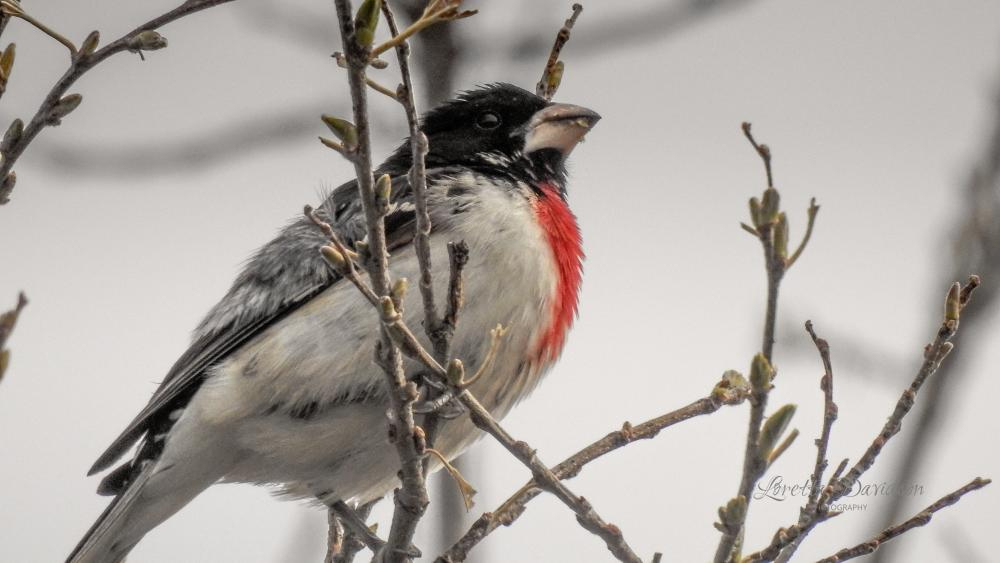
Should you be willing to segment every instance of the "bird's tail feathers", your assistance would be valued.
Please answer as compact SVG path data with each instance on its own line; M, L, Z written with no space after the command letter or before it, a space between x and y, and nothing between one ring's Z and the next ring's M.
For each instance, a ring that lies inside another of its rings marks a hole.
M145 534L167 519L215 481L215 479L205 479L200 482L178 482L179 475L171 473L172 466L163 466L163 462L149 462L147 466L118 494L88 531L67 559L65 563L120 563Z

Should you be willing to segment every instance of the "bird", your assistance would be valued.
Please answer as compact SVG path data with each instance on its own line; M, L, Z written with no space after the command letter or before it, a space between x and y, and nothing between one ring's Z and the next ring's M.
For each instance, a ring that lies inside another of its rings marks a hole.
M398 486L399 457L387 438L385 377L372 360L380 322L371 304L320 255L329 238L305 216L298 216L250 258L224 297L209 311L193 333L190 347L179 357L148 402L92 466L89 476L107 470L132 450L133 456L103 477L97 492L114 498L67 558L67 563L116 563L123 560L145 535L214 483L233 482L268 486L287 498L361 503L380 498ZM568 203L566 158L601 118L596 112L581 106L553 102L511 84L494 82L464 92L425 113L419 125L429 144L426 156L426 196L432 227L429 239L436 293L444 294L448 280L448 242L465 241L469 260L464 269L464 304L452 340L452 356L474 366L489 354L489 330L500 323L508 330L490 368L469 390L498 419L532 391L559 356L576 316L584 255L579 225ZM407 175L413 161L407 139L375 171L391 177L391 194L384 224L393 277L418 279L419 267L413 244L416 215L413 190ZM365 245L367 231L356 179L329 192L315 213L330 225L346 245ZM447 459L455 458L481 435L465 415L444 422L434 445ZM410 327L419 327L424 314L417 291L405 294L402 317ZM408 361L403 368L409 380L420 377L420 364Z

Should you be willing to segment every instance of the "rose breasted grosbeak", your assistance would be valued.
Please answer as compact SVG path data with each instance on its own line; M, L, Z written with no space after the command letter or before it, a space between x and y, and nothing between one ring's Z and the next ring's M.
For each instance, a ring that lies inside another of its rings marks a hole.
M290 497L364 502L382 496L397 485L398 456L386 438L384 378L372 360L378 317L359 293L328 266L317 251L327 240L306 218L298 218L255 254L227 293L197 328L191 345L171 369L151 400L91 468L92 474L106 469L139 441L135 456L105 477L98 490L115 498L69 557L69 563L110 563L120 561L148 531L163 522L207 487L219 481L275 485ZM464 240L470 251L465 273L465 304L452 343L453 356L476 366L488 352L488 330L500 322L509 329L490 373L473 384L470 391L498 418L530 392L559 354L576 311L583 253L577 223L567 204L565 158L600 116L579 106L553 103L506 83L473 90L429 112L421 123L430 145L427 163L428 205L434 227L430 239L438 295L443 295L448 281L447 242ZM385 220L393 275L417 280L419 270L413 247L414 203L407 176L411 158L407 141L376 172L392 176L391 206ZM349 245L364 238L366 230L355 181L336 188L317 211ZM459 455L479 434L466 416L445 422L435 446L449 458ZM407 293L404 314L410 327L419 327L423 316L417 291ZM419 365L407 363L407 376L418 377Z

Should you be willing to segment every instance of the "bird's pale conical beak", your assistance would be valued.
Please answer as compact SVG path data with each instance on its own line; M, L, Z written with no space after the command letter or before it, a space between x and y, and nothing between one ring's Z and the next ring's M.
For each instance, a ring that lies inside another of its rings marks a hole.
M592 110L579 106L568 104L551 104L533 115L527 126L528 130L525 139L524 153L528 154L541 149L557 149L565 158L592 128L602 117Z

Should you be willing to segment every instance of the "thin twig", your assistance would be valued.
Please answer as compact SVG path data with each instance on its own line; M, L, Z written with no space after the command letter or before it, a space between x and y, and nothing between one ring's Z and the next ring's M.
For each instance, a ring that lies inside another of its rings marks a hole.
M763 161L765 167L767 179L767 186L773 188L773 181L771 160L772 156L768 145L764 144L759 144L752 135L750 122L742 122L742 130L744 134Z
M748 393L745 383L735 385L724 379L710 395L683 407L634 426L625 423L621 429L610 433L582 449L552 468L552 473L562 480L574 478L589 463L607 454L636 441L654 438L664 429L695 417L714 413L723 406L740 404L746 400ZM484 513L452 547L436 559L436 563L457 563L465 560L472 548L501 525L510 525L522 515L528 503L542 492L535 480L530 480L502 504L498 510Z
M786 261L786 269L791 267L798 259L805 249L811 237L814 228L816 217L820 208L816 203L815 198L811 198L809 207L807 210L807 227L804 235L799 245L790 257Z
M572 13L558 32L540 79L536 86L536 94L547 100L551 100L555 94L560 84L564 66L559 57L563 48L570 38L571 31L577 19L582 12L583 8L581 4L575 2L572 6Z
M329 507L328 513L331 535L328 541L328 549L325 563L351 563L358 552L366 546L375 553L385 545L385 541L380 538L368 526L365 521L379 498L356 508L352 508L342 501L338 501ZM338 537L333 535L338 528L343 533Z
M89 56L75 56L66 72L52 87L19 138L9 146L0 163L0 182L8 178L14 165L27 147L45 126L53 124L52 116L53 112L71 86L85 73L111 56L124 51L135 51L137 38L144 32L152 31L176 20L196 12L232 1L233 0L187 0L178 7L145 23L118 39L106 45Z
M947 317L959 312L964 305L960 296L965 296L964 304L979 284L979 277L971 275L965 287L952 289L946 298L946 316L937 332L935 339L924 349L924 360L910 385L902 394L880 432L856 463L841 477L848 460L843 462L817 499L814 511L803 518L800 512L800 522L783 529L783 533L776 534L767 547L742 559L742 563L752 563L775 560L781 551L808 533L818 524L836 514L828 510L829 506L851 491L857 481L874 463L889 440L900 431L903 418L912 410L917 394L927 379L936 373L942 362L952 349L951 339L957 331L959 325L958 318Z
M352 283L373 306L379 306L379 298L365 281L359 276L357 267L354 260L357 254L347 248L329 224L321 219L310 205L305 205L304 210L305 216L321 229L331 242L338 254L344 258L337 271ZM338 263L331 266L338 267Z
M434 296L430 244L429 240L432 227L427 204L427 191L425 158L429 148L427 138L420 129L418 115L415 104L409 62L410 47L406 41L400 41L395 48L402 81L397 97L404 110L409 130L411 165L408 176L414 196L415 211L415 225L414 247L418 260L420 272L419 286L424 310L425 330L433 345L438 361L443 363L447 360L450 334L438 334L439 318ZM400 36L392 11L387 2L382 2L382 10L393 38Z
M980 489L991 483L991 480L977 477L969 483L955 491L943 497L909 519L897 525L887 528L871 539L853 547L843 549L831 556L821 559L816 563L837 563L875 552L881 545L915 528L923 526L929 523L935 513L944 508L955 504L966 494L972 491Z
M462 498L466 511L470 511L475 504L473 498L477 492L475 488L469 483L461 473L442 453L435 449L428 447L426 450L428 454L433 455L445 469L452 479Z
M365 81L367 85L377 92L397 101L401 101L398 95L398 93L370 78L371 77L365 76ZM334 52L333 57L340 68L347 68L347 64L345 56L340 52ZM384 2L382 6L386 6Z
M399 100L398 93L393 91L387 87L382 85L374 80L370 78L366 77L366 83L369 87L378 92L394 100Z
M824 374L821 378L820 387L824 394L823 424L820 436L815 442L817 450L814 469L809 482L810 489L806 505L800 509L799 526L807 526L816 515L818 500L822 489L821 485L824 472L828 465L827 452L833 425L838 416L838 408L833 398L833 372L829 343L817 335L811 321L806 321L805 328L812 339L821 359L824 369ZM788 562L808 533L807 529L802 534L781 551L776 561L783 563Z
M578 523L584 528L602 539L610 552L620 561L632 563L642 563L640 559L626 542L620 529L616 526L603 520L586 499L573 493L562 482L537 456L535 451L527 443L515 439L503 429L466 389L457 396L469 411L471 419L479 428L484 430L499 441L506 449L531 470L533 478L540 488L554 495L576 514Z
M449 242L448 247L450 266L450 275L448 293L448 300L444 316L442 318L442 325L447 329L453 331L457 325L459 312L463 304L464 296L463 272L469 258L469 248L463 240L458 242Z
M406 380L399 351L389 338L388 330L383 326L381 340L376 353L377 361L385 372L391 409L390 435L400 460L400 474L401 488L396 491L393 519L384 554L386 561L393 563L409 561L413 555L412 540L419 517L423 514L429 501L424 480L422 432L417 429L411 406L417 397L416 386ZM342 43L348 66L347 70L358 142L353 161L357 178L359 194L364 212L371 255L366 261L370 281L374 293L379 296L386 296L391 286L389 274L384 219L377 204L373 178L367 98L366 71L371 55L371 51L356 40L349 0L335 0Z
M476 14L477 10L470 10L461 12L457 11L463 0L431 0L420 17L404 30L394 34L389 40L371 49L370 58L374 59L390 49L396 48L408 39L426 28L435 24L465 18Z
M396 93L396 98L404 108L411 141L411 165L409 177L414 196L416 222L415 227L414 246L420 270L419 287L425 312L424 327L439 362L445 363L451 352L451 340L457 324L458 314L463 298L463 269L468 260L468 246L462 241L448 243L450 273L446 311L443 317L438 315L433 288L432 267L429 237L432 226L427 206L425 157L429 149L427 138L420 130L409 63L410 47L408 41L400 41L395 49L399 66L402 82ZM441 401L440 405L424 416L423 425L428 449L434 447L442 422L439 411L448 401ZM397 38L400 34L393 14L388 2L382 2L382 10L392 37ZM459 487L465 506L469 510L469 492L463 487ZM433 402L437 391L428 385L426 401ZM425 477L430 468L430 458L426 458L424 464ZM459 472L445 462L443 464L454 475ZM446 393L437 398L451 398L451 393Z
M811 321L807 321L805 326L815 345L820 356L825 370L821 380L820 387L824 394L824 416L821 434L816 442L817 452L814 468L811 478L811 486L807 505L815 505L819 495L819 484L823 478L823 474L828 464L827 453L833 425L838 416L838 408L833 398L833 371L829 345L826 340L818 337Z
M714 558L715 563L727 563L740 550L748 507L754 486L766 470L766 459L759 450L759 439L771 386L773 346L775 339L777 308L780 285L787 267L787 263L776 248L774 235L779 213L778 194L774 189L771 166L771 153L767 146L757 143L750 131L751 123L743 122L742 131L763 161L767 177L768 188L763 199L765 208L760 217L751 199L752 220L764 254L767 283L767 294L761 350L769 376L758 385L751 376L751 404L740 484L733 501L739 510L720 511L721 522L719 528L722 532Z
M0 4L5 15L17 17L29 23L68 48L72 57L77 56L77 49L73 42L24 11L17 0L2 0Z
M880 433L861 457L843 478L839 479L830 493L830 502L836 501L849 491L860 476L871 467L889 439L899 432L902 420L913 406L916 395L927 379L936 372L944 358L949 354L952 348L950 341L957 331L959 325L958 318L950 319L946 317L938 331L935 339L925 350L923 364L909 388L905 390L896 405L892 414L886 422ZM969 295L980 283L979 276L972 275L960 293ZM963 302L960 306L965 307Z
M948 225L941 235L948 240L948 247L932 261L936 269L942 263L950 262L949 270L944 277L954 280L968 272L977 272L987 279L1000 279L1000 192L997 188L1000 183L1000 80L1000 66L994 78L990 129L969 169L961 190L952 191L960 201L954 213L954 224ZM902 453L895 462L891 482L913 483L918 481L939 448L938 443L954 433L957 417L951 415L965 407L963 396L968 390L979 389L985 374L973 368L977 354L961 354L942 368L943 372L930 381L925 391L921 409L911 418ZM977 328L995 320L997 309L998 285L991 284L977 295L977 306L963 315L964 334L980 334ZM887 527L903 517L906 508L903 496L894 496L885 503L880 517L882 527ZM871 563L891 562L894 548L876 551ZM960 344L963 337L959 336L956 344Z
M345 554L345 544L347 532L344 526L337 515L336 511L332 508L328 508L327 514L328 520L327 551L324 559L324 563L336 563L338 558ZM354 535L355 544L360 545L359 551L365 547L363 543ZM351 562L358 551L354 551L350 556Z
M483 376L491 370L501 343L502 338L509 329L504 328L502 325L498 324L495 328L490 331L490 346L487 353L476 372L468 379L464 383L465 388L471 386Z
M434 295L430 241L432 226L427 205L427 194L425 158L429 149L428 140L420 129L418 114L415 103L409 63L410 48L406 40L401 40L395 46L402 82L396 93L396 98L403 107L408 126L411 152L411 166L407 176L414 194L415 218L414 250L417 257L420 274L418 284L424 311L424 329L433 346L436 360L445 364L450 353L450 343L453 330L442 330ZM437 410L433 410L424 417L423 424L427 446L433 448L442 423ZM388 2L383 2L381 7L392 38L400 37L399 30ZM436 391L427 387L427 401L433 401ZM430 458L424 458L424 475L430 470Z

